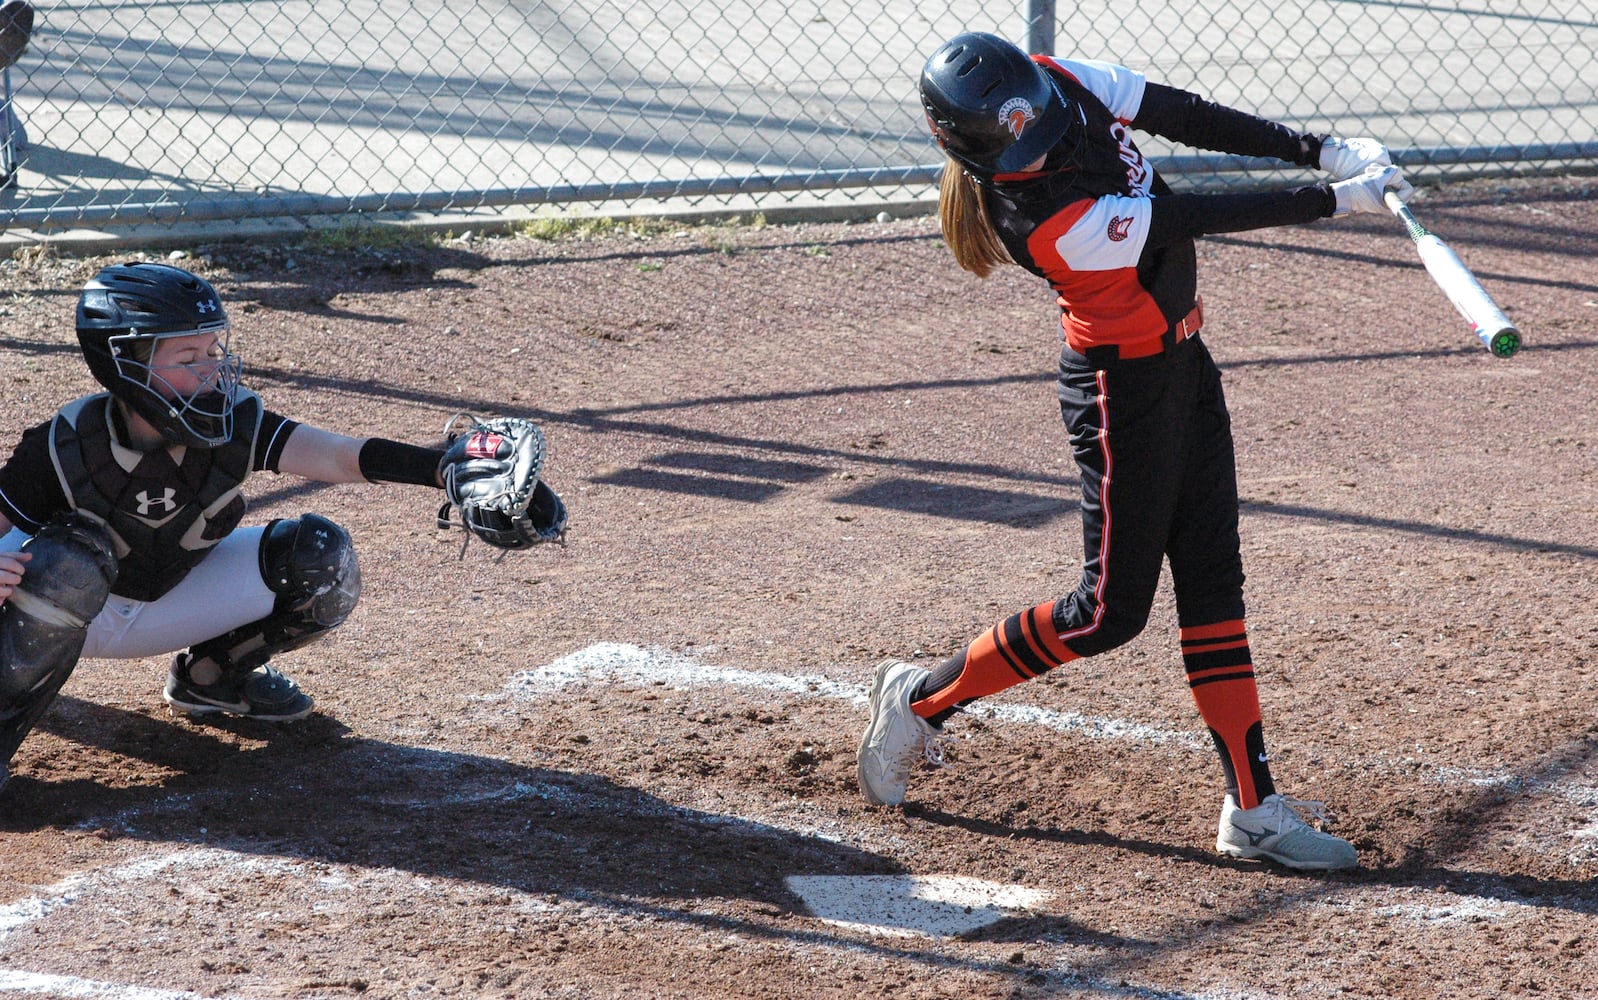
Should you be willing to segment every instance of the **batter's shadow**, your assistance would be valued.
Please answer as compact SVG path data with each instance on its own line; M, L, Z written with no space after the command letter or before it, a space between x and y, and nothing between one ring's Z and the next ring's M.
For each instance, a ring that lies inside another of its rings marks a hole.
M1598 901L1589 880L1547 878L1449 868L1439 857L1418 850L1395 865L1367 866L1335 872L1304 872L1272 864L1229 858L1209 850L1124 837L1107 833L1034 826L1021 826L964 816L910 802L904 806L905 816L1005 842L1032 842L1117 849L1144 855L1244 873L1263 873L1304 882L1311 879L1312 889L1307 895L1343 893L1353 886L1401 887L1451 891L1522 905L1554 908L1587 914L1598 914ZM1485 808L1471 813L1470 828L1444 831L1443 844L1458 849L1471 838L1473 829L1495 809ZM997 924L989 930L1008 934L1007 928Z
M1028 825L1021 826L952 813L912 801L902 806L905 816L934 825L958 829L977 836L1002 840L1043 843L1072 846L1085 846L1127 851L1164 859L1198 863L1208 866L1228 866L1236 864L1249 869L1257 868L1252 863L1240 864L1209 851L1177 845L1124 837L1104 832Z
M165 707L133 711L60 696L13 762L11 783L0 797L0 830L19 832L53 827L95 830L100 837L203 844L244 853L288 856L478 882L529 893L674 897L734 896L788 911L804 912L782 881L791 874L898 874L903 866L871 852L761 824L688 809L598 775L524 765L496 758L392 743L356 735L345 725L321 713L289 726L235 719L204 723L166 717ZM149 775L136 783L115 785L79 776L52 781L51 773L81 774L84 747L142 763L119 767L120 777ZM39 739L43 732L69 745Z
M950 958L936 947L788 919L812 915L783 882L790 875L905 875L900 863L864 849L739 818L687 809L603 777L360 737L337 720L320 713L289 726L234 719L201 723L166 718L164 707L135 712L61 695L15 762L13 780L0 797L0 833L60 829L89 830L102 839L211 847L244 854L302 859L468 882L531 894L555 894L648 919L806 946L840 948L920 963L930 971L947 969ZM1147 949L1151 943L1091 930L1063 916L1005 919L970 938L992 941L1028 941L1044 927L1053 935L1103 946ZM93 777L51 778L52 772L82 773L84 749L137 762L119 772L149 776L138 783L114 785ZM1031 972L1010 962L971 957L960 967L1024 982ZM748 917L707 912L701 904L719 896L757 903Z

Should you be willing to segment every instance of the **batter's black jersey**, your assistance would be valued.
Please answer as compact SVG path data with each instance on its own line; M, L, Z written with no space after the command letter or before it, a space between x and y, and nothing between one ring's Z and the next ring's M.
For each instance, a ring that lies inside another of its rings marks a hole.
M1307 222L1333 214L1336 199L1326 184L1279 192L1232 194L1174 194L1132 141L1131 127L1200 148L1308 165L1309 148L1318 151L1320 138L1291 132L1285 127L1209 102L1193 94L1147 82L1141 73L1108 63L1033 56L1085 114L1082 141L1074 146L1069 135L1050 155L1041 172L998 175L984 190L989 220L1015 262L1047 280L1058 294L1066 340L1075 349L1143 340L1163 334L1190 313L1196 301L1196 236Z
M113 592L137 600L153 600L171 588L243 517L245 503L238 489L251 471L277 471L283 446L298 423L263 408L255 394L241 388L234 412L234 433L230 440L212 449L172 447L143 452L126 447L127 434L118 409L106 393L84 397L66 405L52 419L27 430L7 463L0 470L0 513L30 535L55 516L75 510L91 514L111 529L119 560L119 576Z

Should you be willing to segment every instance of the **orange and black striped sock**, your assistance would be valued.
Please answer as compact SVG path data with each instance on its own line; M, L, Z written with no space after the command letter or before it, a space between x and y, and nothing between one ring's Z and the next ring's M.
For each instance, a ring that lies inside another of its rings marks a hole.
M946 661L932 672L910 707L916 714L939 724L959 705L1013 686L1079 657L1064 645L1053 622L1055 602L1051 601L1011 616L972 641L966 650Z
M1180 628L1180 642L1187 680L1201 716L1210 731L1225 772L1227 787L1241 809L1251 808L1275 791L1263 739L1263 730L1254 669L1244 620L1237 619L1206 625Z

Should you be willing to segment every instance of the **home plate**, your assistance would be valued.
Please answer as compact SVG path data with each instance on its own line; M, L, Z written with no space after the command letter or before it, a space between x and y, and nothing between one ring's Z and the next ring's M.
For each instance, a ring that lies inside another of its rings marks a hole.
M831 924L880 935L901 936L921 935L946 937L967 933L1009 917L1027 913L1043 904L1051 894L1041 890L966 877L935 876L792 876L784 880L789 890L802 899L813 915Z

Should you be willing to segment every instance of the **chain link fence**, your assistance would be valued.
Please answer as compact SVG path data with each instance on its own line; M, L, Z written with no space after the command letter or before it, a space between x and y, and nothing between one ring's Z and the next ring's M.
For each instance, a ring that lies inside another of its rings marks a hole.
M1070 56L1108 59L1145 70L1151 78L1303 128L1382 137L1412 173L1472 178L1507 172L1586 172L1598 159L1598 0L1476 0L1464 3L1206 0L1066 4L1030 3L699 0L455 0L317 2L304 0L40 0L31 48L6 74L11 144L0 208L8 232L46 236L61 229L367 213L487 215L587 206L640 215L670 205L700 210L927 200L942 162L927 136L915 93L921 62L944 39L965 29L989 30ZM1145 148L1177 183L1245 185L1282 173L1267 165L1148 142Z

